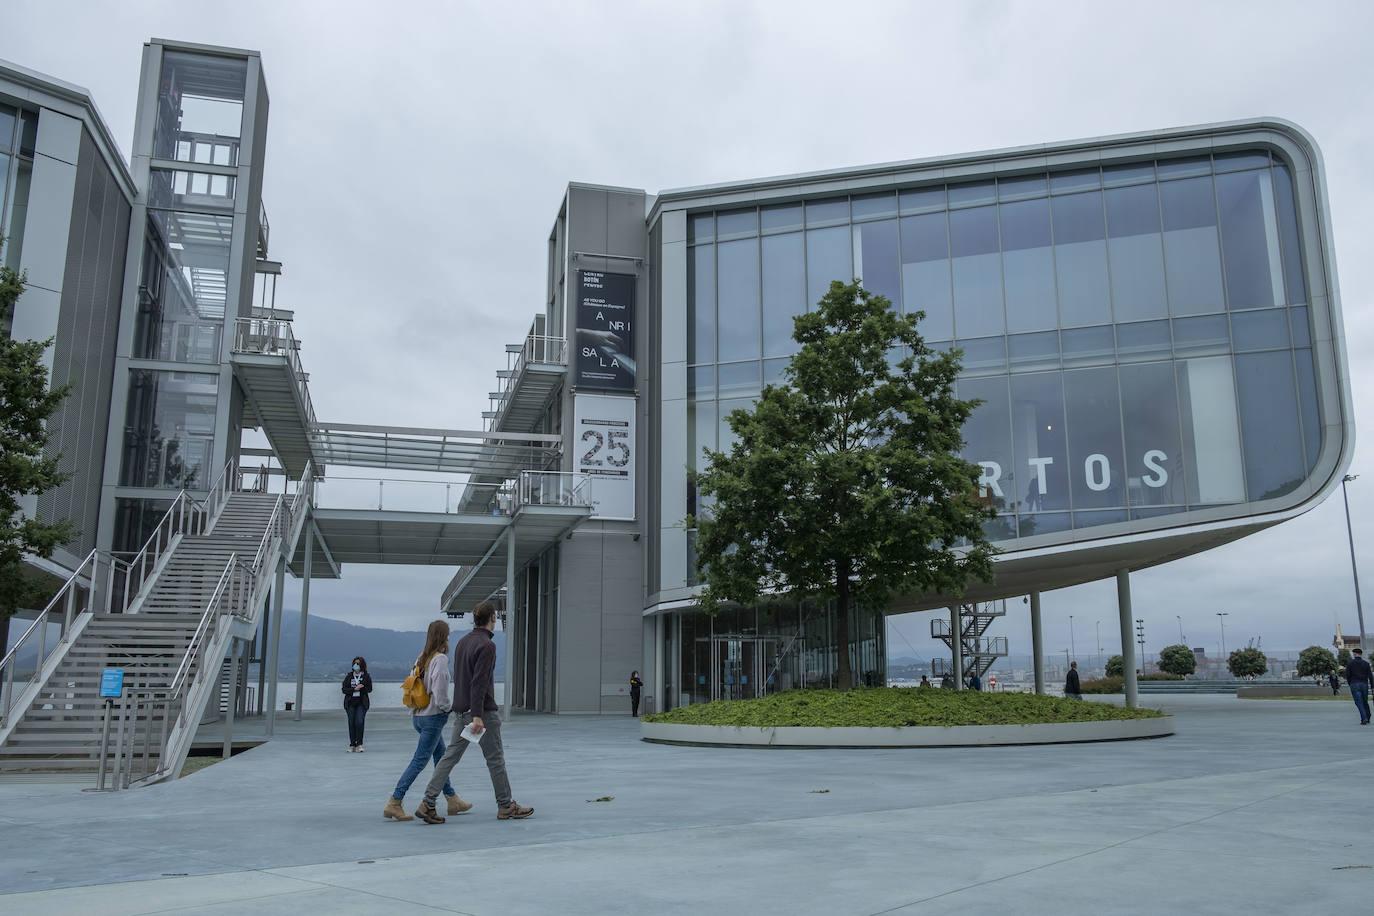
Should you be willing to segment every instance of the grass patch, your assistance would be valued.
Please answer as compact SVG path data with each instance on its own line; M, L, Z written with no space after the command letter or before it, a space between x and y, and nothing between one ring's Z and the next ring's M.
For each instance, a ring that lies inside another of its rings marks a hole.
M1027 724L1121 720L1160 717L1163 711L1019 693L991 693L915 688L858 688L844 693L833 690L795 690L751 700L721 701L691 705L644 717L644 721L677 724L762 727L806 726L815 727L859 726L866 727L953 726Z
M193 773L197 772L223 760L223 756L207 755L203 756L187 756L179 777L184 777Z

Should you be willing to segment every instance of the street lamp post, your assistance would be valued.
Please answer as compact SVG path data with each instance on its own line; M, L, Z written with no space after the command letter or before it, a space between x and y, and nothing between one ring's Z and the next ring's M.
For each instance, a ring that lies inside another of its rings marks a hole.
M1069 615L1071 645L1071 649L1073 657L1076 658L1076 645L1074 637L1074 627L1073 623L1074 619L1074 615Z
M1179 624L1180 640L1180 644L1186 646L1186 637L1185 637L1181 621L1181 615L1176 615Z
M1356 479L1359 476L1346 474L1342 480L1343 501L1345 509L1349 547L1350 550L1357 611L1357 615L1360 633L1360 648L1365 649L1365 632L1358 578L1358 573L1356 561L1346 487L1347 483Z
M1229 615L1229 612L1216 612L1217 617L1218 615L1221 631L1221 654L1223 661L1227 658L1226 653L1224 637L1224 617Z
M1101 667L1102 661L1101 657L1102 653L1102 649L1100 635L1100 618L1095 623L1096 631L1097 661L1097 665Z
M1139 668L1142 675L1144 674L1146 669L1145 648L1144 622L1143 618L1136 618L1137 641L1140 647Z

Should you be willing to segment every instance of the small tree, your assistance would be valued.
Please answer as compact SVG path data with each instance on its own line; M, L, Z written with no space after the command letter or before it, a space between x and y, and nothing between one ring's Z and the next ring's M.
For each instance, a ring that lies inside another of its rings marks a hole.
M1325 676L1334 671L1337 665L1337 660L1329 648L1313 645L1301 651L1297 664L1297 673L1299 677Z
M26 516L20 511L20 498L42 493L62 483L71 476L58 470L59 456L44 454L50 436L45 424L68 393L69 386L48 390L48 373L41 358L52 341L18 341L0 333L0 659L7 653L9 622L15 612L42 599L49 591L43 580L30 576L23 559L26 553L45 558L76 534L69 522L46 523ZM0 264L0 314L8 319L26 284L26 277Z
M1107 661L1105 668L1105 676L1110 677L1124 677L1124 660L1121 654L1111 656Z
M1158 666L1161 671L1175 675L1184 676L1194 673L1196 669L1196 658L1192 650L1184 645L1178 644L1165 647L1160 651L1159 656Z
M962 426L978 403L955 399L952 388L960 367L955 353L934 353L916 330L921 314L897 315L885 297L836 281L812 312L794 318L794 338L801 346L786 370L784 385L766 387L752 410L734 410L727 419L737 439L728 453L705 451L708 468L695 478L699 494L714 498L714 507L698 521L697 566L706 584L698 603L712 614L723 600L751 606L767 594L786 594L797 600L835 601L838 686L843 691L852 686L848 613L851 607L880 608L896 593L934 593L954 599L963 594L970 579L991 580L993 552L981 526L993 514L978 495L979 467L960 458Z
M1233 651L1228 658L1228 668L1234 677L1243 677L1260 676L1268 672L1267 658L1261 650L1252 647Z

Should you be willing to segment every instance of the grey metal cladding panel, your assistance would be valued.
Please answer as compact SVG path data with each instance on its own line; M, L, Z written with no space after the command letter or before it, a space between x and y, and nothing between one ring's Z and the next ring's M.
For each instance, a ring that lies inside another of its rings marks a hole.
M645 197L643 193L621 193L606 194L607 218L607 252L644 258L647 246L647 235L644 214Z
M631 671L642 667L643 618L642 613L644 594L642 579L643 559L643 540L635 541L627 537L609 535L601 537L603 561L602 565L601 660L602 682L609 683L626 680ZM602 702L613 704L624 701L613 698L603 698Z
M606 191L574 187L569 189L568 226L568 246L573 251L599 253L606 252L608 237Z
M73 201L58 332L54 347L53 385L72 384L72 391L53 418L50 451L62 453L61 467L75 475L51 493L48 505L39 507L52 518L69 518L81 533L69 548L83 556L95 545L118 317L130 208L121 188L89 135L83 133Z
M599 712L601 676L600 661L602 593L601 584L601 537L583 537L563 541L560 547L559 578L557 686L559 712Z

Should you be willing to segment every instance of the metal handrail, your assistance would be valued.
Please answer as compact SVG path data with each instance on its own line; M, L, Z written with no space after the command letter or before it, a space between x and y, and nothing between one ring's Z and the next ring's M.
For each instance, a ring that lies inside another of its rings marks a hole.
M535 334L535 323L521 345L510 345L507 349L509 355L507 369L503 372L498 372L498 390L495 397L491 398L491 412L494 416L488 417L488 428L494 428L495 417L510 399L511 393L523 372L531 365L564 366L567 361L567 342L562 336Z
M67 643L74 627L95 614L98 610L89 599L90 593L98 588L101 560L108 564L103 599L107 607L111 598L115 567L128 565L104 551L92 550L20 637L9 649L0 664L0 726L8 723L13 698L15 669L20 651L33 639L37 643L33 676L19 688L21 694L41 680L43 669L51 654L47 650L47 631L54 611L61 603L62 613L58 637L53 646L54 653ZM76 609L77 594L84 581L87 592L87 604L78 613Z
M590 506L590 488L588 474L576 472L550 471L526 471L520 472L515 493L515 510L525 506Z
M241 475L233 473L235 466L235 462L231 461L225 464L220 473L211 486L206 498L200 503L207 528L215 518L230 494L236 490L236 479Z
M306 414L306 430L312 430L318 425L306 381L308 377L303 368L299 353L299 342L295 339L290 321L283 319L250 318L236 318L234 341L232 351L236 353L279 356L285 356L292 371Z
M125 611L141 600L156 578L158 571L170 556L178 537L188 533L203 533L207 517L202 505L195 502L184 489L177 496L138 554L128 563L129 571L124 587L124 600L121 610ZM129 589L135 578L138 584L131 596Z

